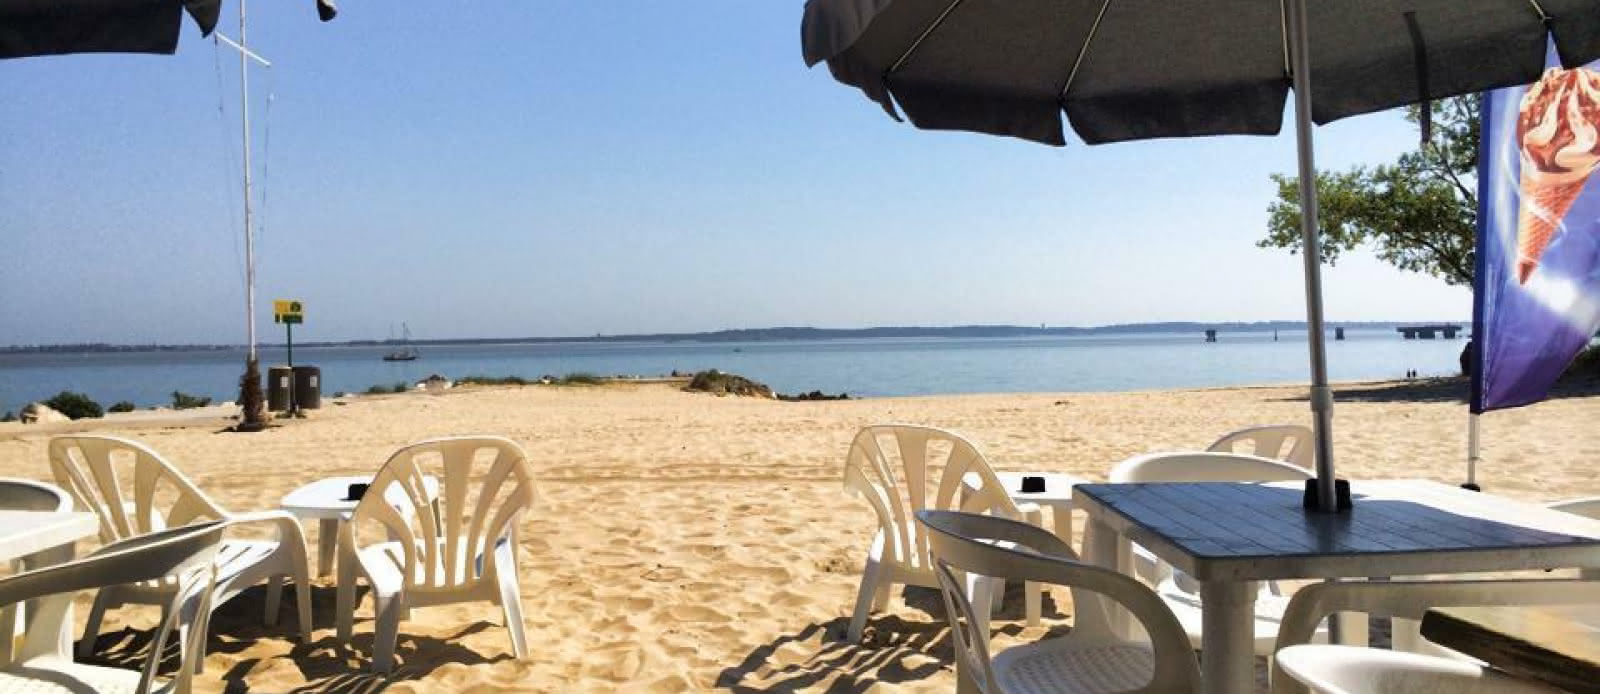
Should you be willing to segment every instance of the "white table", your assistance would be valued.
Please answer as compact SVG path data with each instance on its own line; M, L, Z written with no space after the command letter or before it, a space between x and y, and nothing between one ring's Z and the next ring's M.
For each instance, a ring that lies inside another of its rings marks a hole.
M21 559L25 569L32 570L71 560L74 556L74 544L77 540L97 534L99 521L92 513L0 510L0 563ZM63 616L59 629L60 636L53 649L40 649L35 646L28 647L29 655L48 655L66 659L71 659L72 632L71 592L47 597L28 605L26 611L29 633L33 633L34 621L37 616L52 614L58 609ZM10 632L0 635L8 641L0 647L0 653L9 658L11 654Z
M1202 638L1204 690L1218 694L1253 690L1252 624L1257 581L1282 579L1357 578L1564 568L1600 568L1600 522L1518 501L1427 481L1376 480L1351 482L1356 508L1343 514L1310 513L1301 507L1302 487L1299 483L1223 483L1083 484L1076 487L1077 505L1089 515L1088 559L1103 566L1131 569L1129 541L1138 543L1200 582L1203 616Z
M358 501L346 498L351 484L371 484L373 475L323 478L294 490L282 498L279 507L303 520L319 520L318 557L318 577L324 577L332 574L340 525L348 520ZM410 502L400 488L392 486L385 492L385 498L397 508L410 508ZM438 480L431 476L424 477L424 489L430 502L438 500Z
M1012 501L1018 505L1031 504L1052 509L1052 529L1057 536L1070 544L1073 526L1072 513L1074 506L1073 490L1076 485L1088 483L1086 479L1066 473L1022 472L996 472L996 476ZM1026 477L1043 477L1045 481L1045 492L1021 492L1022 479Z
M1053 532L1070 546L1072 541L1073 487L1088 481L1083 478L1065 473L1037 472L996 472L995 475L1006 494L1024 513L1022 520L1042 525L1042 518L1037 520L1030 518L1033 510L1039 507L1051 507ZM1037 584L1029 583L1025 591L1025 618L1028 626L1038 626L1041 622L1041 595ZM1045 481L1045 492L1021 492L1023 477L1043 477ZM982 480L974 473L969 473L963 478L964 494L977 488Z

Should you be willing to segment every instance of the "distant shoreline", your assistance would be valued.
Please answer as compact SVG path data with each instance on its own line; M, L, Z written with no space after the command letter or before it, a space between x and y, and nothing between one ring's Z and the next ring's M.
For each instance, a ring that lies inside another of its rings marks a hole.
M679 333L650 333L577 337L459 338L410 341L410 345L429 346L471 345L696 342L704 343L765 342L889 338L1001 338L1165 333L1199 333L1212 329L1224 333L1290 331L1306 330L1305 321L1261 321L1257 322L1162 322L1119 324L1087 327L1035 327L1008 325L981 325L930 327L913 326L853 328L782 327ZM134 345L99 343L19 345L0 347L0 354L156 352L218 351L240 349L244 345L176 344L152 344ZM349 340L295 343L304 347L387 346L399 343L394 340ZM1412 321L1329 322L1328 328L1387 329L1418 322ZM260 343L267 347L281 347L281 343Z

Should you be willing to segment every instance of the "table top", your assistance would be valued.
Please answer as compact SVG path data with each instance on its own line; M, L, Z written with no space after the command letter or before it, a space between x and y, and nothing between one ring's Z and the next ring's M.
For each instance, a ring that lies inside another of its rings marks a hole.
M359 475L324 478L295 489L283 497L280 503L282 509L302 518L321 519L338 519L353 511L358 502L346 498L350 484L367 484L372 482L373 475ZM396 507L410 506L401 489L392 486L384 495ZM424 478L424 488L430 500L438 497L438 482L436 478L429 476Z
M1416 575L1600 566L1600 522L1540 506L1424 480L1371 480L1351 482L1355 509L1338 515L1303 510L1301 482L1259 483L1215 482L1127 484L1082 484L1075 488L1078 506L1117 533L1145 547L1179 569L1200 580L1251 580Z
M0 562L5 562L76 541L97 534L99 527L98 520L92 513L78 512L23 511L0 510Z
M1458 607L1429 610L1422 622L1422 634L1430 640L1472 656L1511 674L1540 681L1572 691L1592 691L1600 677L1600 606L1575 605L1571 606L1528 608L1520 607Z

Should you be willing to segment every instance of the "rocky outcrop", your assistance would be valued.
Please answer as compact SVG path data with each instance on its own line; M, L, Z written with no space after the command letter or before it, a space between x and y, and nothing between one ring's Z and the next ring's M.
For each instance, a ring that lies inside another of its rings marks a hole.
M732 395L773 399L775 395L770 387L741 376L723 373L714 369L696 373L684 390L692 392L705 392L720 395Z
M35 402L27 405L20 411L19 420L25 424L48 423L71 421L69 417L40 402Z

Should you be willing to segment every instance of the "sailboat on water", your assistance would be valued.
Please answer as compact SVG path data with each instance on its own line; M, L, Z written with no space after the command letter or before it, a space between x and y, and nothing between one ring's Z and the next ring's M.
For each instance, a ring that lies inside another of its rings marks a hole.
M385 361L409 361L416 360L419 356L419 352L410 346L410 335L408 326L402 322L402 337L400 341L400 349L386 353L382 358Z

